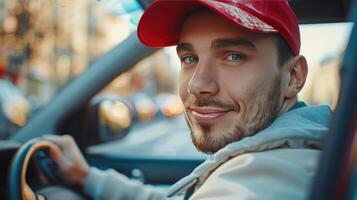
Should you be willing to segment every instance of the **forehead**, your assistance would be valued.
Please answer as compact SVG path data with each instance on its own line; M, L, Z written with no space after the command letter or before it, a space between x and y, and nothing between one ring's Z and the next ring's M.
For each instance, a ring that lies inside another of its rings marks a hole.
M183 24L181 30L180 39L179 37L180 42L196 42L203 41L210 38L214 39L217 38L242 38L252 40L271 39L272 37L271 35L252 32L246 30L227 20L223 17L205 8L200 9L195 11L188 15ZM196 40L199 38L199 41Z

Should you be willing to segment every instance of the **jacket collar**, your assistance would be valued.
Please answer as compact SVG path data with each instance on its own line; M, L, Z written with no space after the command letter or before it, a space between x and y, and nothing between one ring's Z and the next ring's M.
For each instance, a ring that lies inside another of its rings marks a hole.
M295 106L290 111L285 113L276 119L270 126L254 135L249 137L244 138L239 141L229 144L212 155L208 157L208 159L196 168L193 172L176 183L168 190L167 196L170 197L183 192L193 185L197 185L198 187L203 184L210 174L222 164L232 158L245 153L252 152L259 152L281 147L292 148L312 148L321 149L322 145L322 140L328 129L328 124L330 116L332 112L330 108L326 105L310 106L306 106L306 104L300 104Z

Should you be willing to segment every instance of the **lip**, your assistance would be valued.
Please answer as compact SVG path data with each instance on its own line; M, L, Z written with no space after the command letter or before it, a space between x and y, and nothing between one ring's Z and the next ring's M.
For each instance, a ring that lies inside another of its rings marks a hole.
M227 113L231 111L232 110L229 110L217 107L191 107L190 109L192 113L193 116L198 123L210 124L215 122L219 120L224 117Z

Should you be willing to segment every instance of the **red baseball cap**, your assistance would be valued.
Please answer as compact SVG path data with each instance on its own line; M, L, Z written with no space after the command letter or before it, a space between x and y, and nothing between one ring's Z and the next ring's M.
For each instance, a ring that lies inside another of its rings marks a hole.
M181 29L187 15L200 6L206 7L221 16L243 28L255 32L280 34L290 47L294 55L298 55L300 51L300 35L297 17L294 13L286 0L155 0L145 11L139 22L138 29L138 36L141 42L146 45L152 47L161 47L177 45L179 41L179 37Z

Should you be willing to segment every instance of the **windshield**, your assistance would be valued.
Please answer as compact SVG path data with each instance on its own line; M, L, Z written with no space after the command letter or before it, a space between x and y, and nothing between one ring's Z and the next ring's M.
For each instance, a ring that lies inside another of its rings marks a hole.
M0 139L5 137L24 125L54 97L67 84L79 76L99 57L109 50L123 41L135 30L143 10L139 3L134 0L103 0L99 1L87 0L52 0L23 1L17 0L0 0ZM309 66L309 75L304 89L299 97L310 104L325 103L334 108L336 104L339 90L338 67L344 51L352 25L348 23L336 23L332 24L323 24L301 25L302 49L302 54L306 56ZM119 76L101 92L108 92L127 97L141 95L139 99L145 99L143 95L150 98L154 98L168 94L177 95L177 79L180 68L179 61L173 48L165 48L139 63L128 72ZM176 97L174 111L167 111L176 115L182 112ZM144 119L150 120L151 118L144 115Z

